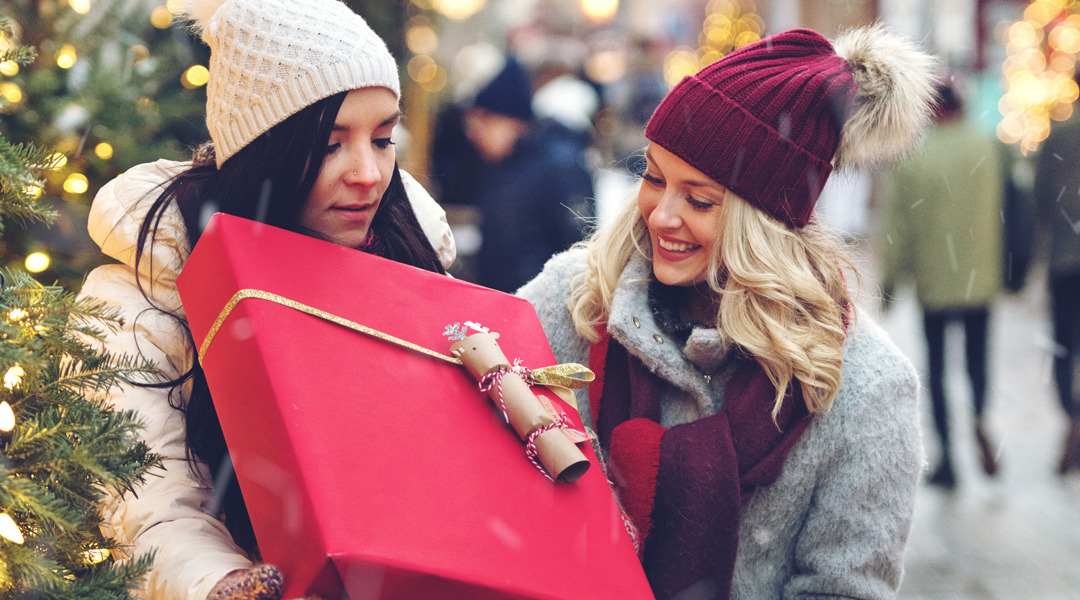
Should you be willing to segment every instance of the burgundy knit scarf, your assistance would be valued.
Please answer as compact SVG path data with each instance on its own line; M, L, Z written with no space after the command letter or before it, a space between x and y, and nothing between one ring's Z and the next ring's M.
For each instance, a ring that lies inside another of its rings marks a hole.
M725 388L725 409L716 415L669 428L660 425L662 386L667 385L601 327L602 339L590 348L590 367L597 376L589 387L590 406L600 444L609 458L609 472L627 516L637 529L643 567L656 597L663 600L685 593L685 597L729 599L739 535L741 506L758 487L770 485L781 473L786 456L812 421L796 385L785 401L775 424L771 416L776 389L754 359L742 359Z
M385 256L385 247L381 237L376 234L374 230L369 228L369 231L363 242L356 249L367 253L379 256Z

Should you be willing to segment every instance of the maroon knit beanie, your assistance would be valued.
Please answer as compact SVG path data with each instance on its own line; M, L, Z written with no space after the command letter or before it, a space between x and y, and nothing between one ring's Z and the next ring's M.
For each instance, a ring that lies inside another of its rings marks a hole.
M798 29L778 34L737 50L683 80L660 103L646 126L645 136L771 216L794 227L805 227L832 168L831 161L841 140L841 130L850 113L857 88L849 65L825 38L812 30Z

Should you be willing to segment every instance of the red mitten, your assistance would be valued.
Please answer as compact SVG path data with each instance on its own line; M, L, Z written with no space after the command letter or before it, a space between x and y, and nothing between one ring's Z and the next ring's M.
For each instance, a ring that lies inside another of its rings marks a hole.
M261 564L250 568L234 570L217 583L208 596L207 600L281 600L284 587L283 578L279 570L271 564Z
M659 464L661 438L666 429L652 420L636 417L613 428L609 453L609 461L621 504L637 531L639 538L639 553L643 550L651 525L651 516L655 498L656 480Z

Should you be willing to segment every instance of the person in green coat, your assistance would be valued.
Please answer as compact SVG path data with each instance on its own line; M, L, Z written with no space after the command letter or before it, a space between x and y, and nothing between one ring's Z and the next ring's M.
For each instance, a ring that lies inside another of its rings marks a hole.
M887 302L904 283L913 283L918 303L922 309L927 348L929 385L935 426L941 446L941 458L929 482L951 490L956 484L950 449L950 433L945 386L945 332L949 323L958 323L964 330L967 370L972 392L976 438L983 470L992 477L998 470L996 451L989 439L983 417L986 408L988 328L991 305L1003 290L1003 262L1001 212L1003 197L1002 152L996 140L963 118L963 103L953 83L946 81L939 85L940 101L934 126L920 148L892 174L887 187L887 214L883 240L883 288Z

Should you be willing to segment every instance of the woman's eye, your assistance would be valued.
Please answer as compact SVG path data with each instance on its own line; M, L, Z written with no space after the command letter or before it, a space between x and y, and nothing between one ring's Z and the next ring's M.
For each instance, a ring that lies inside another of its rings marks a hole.
M330 155L337 151L341 147L341 143L334 143L327 146L325 151L325 155Z
M694 208L700 210L705 210L710 208L717 205L712 202L699 200L693 197L694 196L686 195L686 201Z
M391 138L380 138L375 140L374 139L374 143L378 148L383 149L389 148L391 146L395 145Z
M647 182L653 185L663 185L663 181L660 179L646 172L641 175L642 179Z

